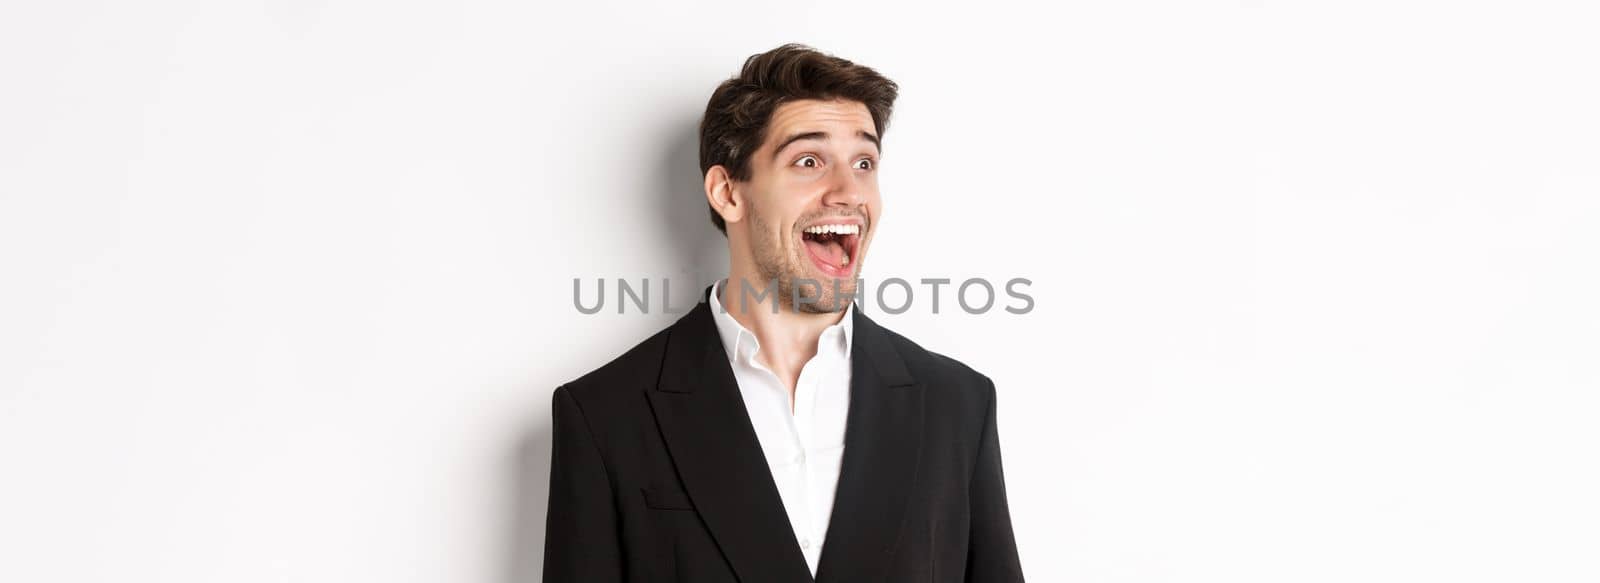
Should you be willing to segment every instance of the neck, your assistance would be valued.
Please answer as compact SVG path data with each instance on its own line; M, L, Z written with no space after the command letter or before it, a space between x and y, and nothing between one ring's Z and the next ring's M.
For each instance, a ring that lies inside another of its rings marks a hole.
M766 290L771 282L762 280L757 276L734 271L722 285L719 299L727 311L736 321L754 334L761 347L758 358L792 388L803 365L815 356L819 337L824 329L841 321L845 311L819 313L803 312L793 309L792 298L782 297L775 286L771 286L771 292L758 300L757 295Z

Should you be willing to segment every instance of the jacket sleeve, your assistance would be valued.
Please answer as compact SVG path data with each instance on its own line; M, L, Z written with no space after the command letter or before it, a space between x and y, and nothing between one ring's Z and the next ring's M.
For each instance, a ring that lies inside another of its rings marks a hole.
M1007 503L996 419L996 393L992 380L985 378L989 401L975 465L969 488L971 521L966 578L966 583L1020 583L1024 581Z
M581 409L566 387L562 386L555 391L553 398L553 439L543 572L544 583L620 583L622 579L622 564L617 512L610 482L602 457Z

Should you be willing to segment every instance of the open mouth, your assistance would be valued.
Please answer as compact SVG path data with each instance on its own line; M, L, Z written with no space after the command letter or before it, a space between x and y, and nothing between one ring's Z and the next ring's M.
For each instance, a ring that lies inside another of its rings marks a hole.
M861 226L857 224L817 224L802 230L802 239L810 257L818 269L828 276L840 278L849 276L856 262Z

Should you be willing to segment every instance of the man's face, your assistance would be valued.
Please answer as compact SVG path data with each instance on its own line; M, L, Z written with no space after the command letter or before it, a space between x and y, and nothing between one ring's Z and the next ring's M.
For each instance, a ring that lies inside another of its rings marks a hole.
M864 103L849 101L799 100L782 104L771 114L762 146L751 155L751 179L740 186L750 207L745 223L751 253L762 281L757 286L777 279L780 302L791 302L798 284L801 301L795 308L807 312L842 311L856 293L860 271L879 215L881 202L877 180L879 146L873 120Z

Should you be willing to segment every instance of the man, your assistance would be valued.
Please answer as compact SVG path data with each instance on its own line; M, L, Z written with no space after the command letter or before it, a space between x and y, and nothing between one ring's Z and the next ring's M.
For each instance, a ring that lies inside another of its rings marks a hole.
M985 376L883 328L855 309L859 275L882 210L877 181L879 149L898 88L869 68L797 45L786 45L748 59L740 73L713 92L701 125L700 159L712 220L729 240L730 270L686 316L604 366L554 391L554 439L544 571L546 583L675 582L685 583L924 582L1010 583L1023 581L1009 516L998 440L994 384Z

